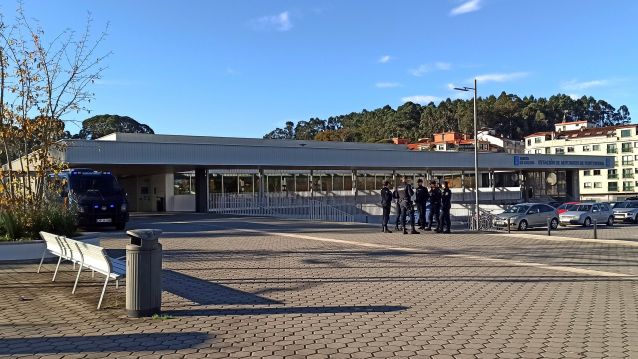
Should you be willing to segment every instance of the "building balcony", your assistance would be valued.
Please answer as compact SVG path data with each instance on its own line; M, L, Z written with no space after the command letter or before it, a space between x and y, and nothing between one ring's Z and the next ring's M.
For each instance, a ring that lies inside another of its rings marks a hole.
M615 153L613 154L617 153L617 149L607 149L607 153L610 154Z
M618 179L618 174L608 174L607 178L610 179Z
M622 161L622 166L633 166L634 162L632 161Z
M623 191L626 192L632 192L634 191L634 187L632 186L628 186L630 187L623 187Z
M621 177L626 178L634 178L634 174L632 173L626 173Z
M633 148L629 147L631 148L622 148L622 153L633 153Z

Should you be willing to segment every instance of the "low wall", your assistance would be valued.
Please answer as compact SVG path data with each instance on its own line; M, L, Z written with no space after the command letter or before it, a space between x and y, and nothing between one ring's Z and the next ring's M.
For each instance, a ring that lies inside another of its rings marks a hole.
M45 247L45 242L42 240L35 240L31 241L14 241L0 242L0 262L23 261L29 261L40 260ZM73 239L96 245L100 245L100 238L94 234L90 234L72 238ZM47 252L45 258L53 258Z

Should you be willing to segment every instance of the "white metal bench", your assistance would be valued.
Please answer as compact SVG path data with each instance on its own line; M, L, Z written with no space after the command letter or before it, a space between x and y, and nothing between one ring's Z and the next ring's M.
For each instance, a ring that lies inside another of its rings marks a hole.
M108 282L111 279L115 280L116 288L119 287L119 279L124 277L126 273L126 267L125 262L119 259L113 259L108 256L103 248L98 246L78 241L62 236L58 236L45 232L40 232L41 236L45 241L47 245L38 269L38 273L45 255L47 251L59 257L53 279L54 281L60 262L64 259L79 264L79 268L73 288L72 293L75 293L82 269L86 268L105 275L105 280L98 304L97 309L100 309Z

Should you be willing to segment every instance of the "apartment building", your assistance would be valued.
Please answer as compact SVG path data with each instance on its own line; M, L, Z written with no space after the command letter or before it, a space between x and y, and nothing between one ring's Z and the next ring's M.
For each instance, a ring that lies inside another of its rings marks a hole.
M530 154L598 155L614 156L614 169L592 169L580 170L579 175L580 196L583 200L587 199L603 201L616 201L637 195L638 179L638 125L633 124L605 127L596 127L585 121L579 121L555 124L555 131L534 133L525 137L525 153Z

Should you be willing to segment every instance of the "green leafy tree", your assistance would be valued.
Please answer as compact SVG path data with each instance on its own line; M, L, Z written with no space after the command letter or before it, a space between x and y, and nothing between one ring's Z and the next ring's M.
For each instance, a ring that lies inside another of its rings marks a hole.
M82 122L82 128L77 135L73 136L73 138L86 139L95 139L115 132L124 133L135 133L154 134L154 132L148 125L140 123L128 116L110 115L106 114L104 115L98 115L87 119Z

